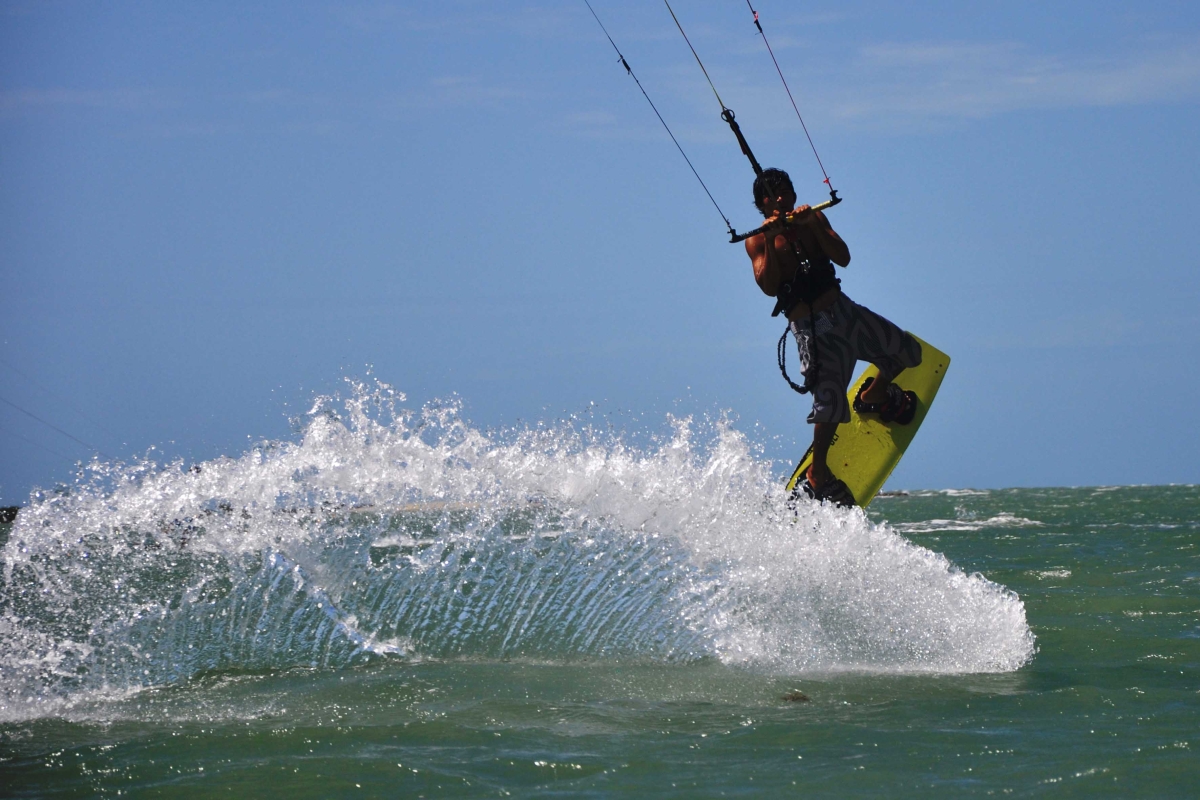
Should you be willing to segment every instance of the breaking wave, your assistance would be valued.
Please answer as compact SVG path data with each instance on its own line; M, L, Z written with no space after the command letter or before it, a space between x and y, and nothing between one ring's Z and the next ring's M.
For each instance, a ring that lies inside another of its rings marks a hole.
M972 512L958 507L956 520L934 519L917 522L893 524L893 528L902 533L966 532L970 532L993 528L1006 529L1030 527L1042 527L1045 523L1004 512L992 517L981 519Z
M489 435L466 425L454 403L406 409L403 396L386 385L352 384L346 398L321 397L300 421L296 441L263 443L238 458L220 458L196 466L93 463L70 490L36 497L20 514L4 547L0 588L0 719L53 714L85 697L118 696L214 671L344 667L372 659L523 658L563 661L622 659L667 663L708 659L778 674L835 670L970 672L1015 670L1032 658L1035 643L1018 596L978 574L970 575L856 511L807 504L791 509L778 479L728 421L715 422L700 445L690 420L672 420L673 433L643 448L570 422Z

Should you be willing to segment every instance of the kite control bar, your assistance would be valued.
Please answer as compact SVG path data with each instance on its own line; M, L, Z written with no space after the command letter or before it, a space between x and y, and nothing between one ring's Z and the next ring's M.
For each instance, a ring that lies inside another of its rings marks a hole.
M831 189L830 193L831 199L810 207L808 211L822 211L840 203L842 200L837 194L836 190ZM765 225L753 230L740 234L735 232L731 233L730 243L737 243L757 235L766 231L769 226ZM783 217L788 223L794 220L793 214L789 213Z

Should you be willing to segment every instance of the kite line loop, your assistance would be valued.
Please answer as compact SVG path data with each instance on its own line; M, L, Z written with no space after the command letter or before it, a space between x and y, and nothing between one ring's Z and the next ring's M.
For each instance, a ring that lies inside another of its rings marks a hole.
M619 61L633 79L691 170L727 227L731 237L737 235L729 220L723 212L671 130L610 35L588 0L583 0L618 55ZM732 122L732 112L730 112L730 124L735 127L739 140L742 144L744 152L748 152L748 147L736 127L736 123Z

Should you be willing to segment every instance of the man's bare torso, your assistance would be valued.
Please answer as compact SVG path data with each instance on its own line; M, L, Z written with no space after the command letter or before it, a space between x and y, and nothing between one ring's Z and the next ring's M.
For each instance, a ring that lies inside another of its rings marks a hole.
M772 297L777 296L781 287L794 279L802 264L796 254L811 253L815 255L827 256L815 231L809 225L793 224L778 230L765 232L749 239L746 246L754 267L755 279L762 291ZM835 286L816 299L811 310L807 303L799 302L792 308L788 316L792 320L806 317L815 312L819 312L832 305L841 292ZM824 215L820 212L813 212L824 229L835 237ZM765 251L769 236L773 245L772 257L767 259Z

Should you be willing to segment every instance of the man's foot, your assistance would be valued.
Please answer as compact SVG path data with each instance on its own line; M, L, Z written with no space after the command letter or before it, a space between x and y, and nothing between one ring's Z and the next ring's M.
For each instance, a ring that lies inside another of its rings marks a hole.
M903 390L894 383L889 383L886 389L886 399L880 403L869 403L863 399L863 395L868 393L876 378L870 377L865 380L855 397L853 408L858 414L877 413L882 422L904 425L911 423L915 416L917 404L916 392Z
M856 505L853 495L845 483L827 471L825 478L819 481L814 480L814 467L810 466L806 474L805 480L801 482L801 488L809 498L818 501L828 501L840 507L852 507Z

